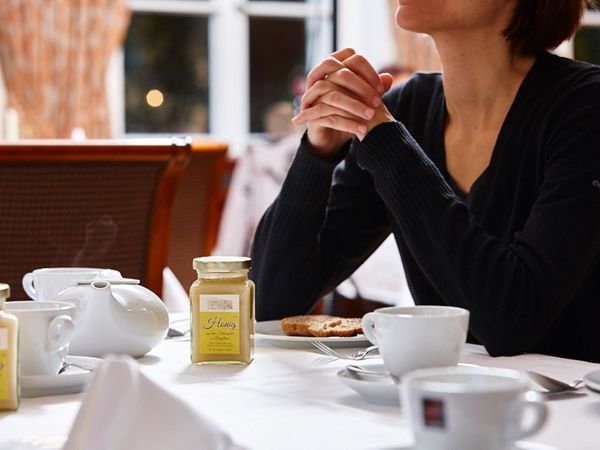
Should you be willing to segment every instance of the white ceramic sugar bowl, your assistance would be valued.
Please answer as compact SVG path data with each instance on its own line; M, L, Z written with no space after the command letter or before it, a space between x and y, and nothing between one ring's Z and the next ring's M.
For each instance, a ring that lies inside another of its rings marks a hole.
M136 357L141 357L163 340L168 330L169 322L167 309L159 297L148 289L138 284L139 280L123 278L110 280L99 279L91 281L82 281L58 294L55 300L74 303L77 307L75 315L75 333L70 345L70 354L98 357L109 353L116 354L126 354Z

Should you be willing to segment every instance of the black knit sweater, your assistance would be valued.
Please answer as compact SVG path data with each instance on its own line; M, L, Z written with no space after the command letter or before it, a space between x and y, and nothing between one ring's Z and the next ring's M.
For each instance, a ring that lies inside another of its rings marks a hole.
M470 310L470 340L482 343L491 355L510 355L526 352L536 352L600 362L600 68L544 53L539 56L523 82L500 131L489 165L467 193L460 192L445 169L444 132L446 113L441 74L420 74L385 96L386 105L398 121L376 126L361 143L355 139L340 152L336 161L325 161L312 155L303 140L277 199L265 214L256 233L252 254L254 267L250 273L257 285L257 319L264 320L308 312L314 301L346 278L372 253L391 231L395 236L415 303L462 306Z

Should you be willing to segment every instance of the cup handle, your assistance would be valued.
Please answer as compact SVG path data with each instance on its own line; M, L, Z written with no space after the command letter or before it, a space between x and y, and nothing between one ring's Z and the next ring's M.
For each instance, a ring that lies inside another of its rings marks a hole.
M517 440L535 433L540 430L546 421L548 414L548 408L539 398L537 393L528 393L526 395L524 400L516 402L509 411L510 417L515 419L508 431L508 437L512 440ZM524 425L522 419L526 410L531 410L533 413L533 419L531 423L527 425Z
M24 290L31 299L36 300L37 300L37 291L35 290L33 273L29 272L24 275L22 279L22 286Z
M364 334L368 339L372 343L377 346L378 344L374 329L375 315L371 311L363 316L362 321L362 329Z
M48 351L59 351L68 346L73 336L75 330L72 318L66 315L61 315L52 319L49 325L47 335L47 343Z

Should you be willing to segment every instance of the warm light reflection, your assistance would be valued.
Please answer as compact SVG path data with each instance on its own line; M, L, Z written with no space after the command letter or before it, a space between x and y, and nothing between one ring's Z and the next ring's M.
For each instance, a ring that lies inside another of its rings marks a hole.
M146 100L148 105L155 108L160 107L163 103L164 99L164 95L163 94L160 90L156 89L151 89L146 95Z

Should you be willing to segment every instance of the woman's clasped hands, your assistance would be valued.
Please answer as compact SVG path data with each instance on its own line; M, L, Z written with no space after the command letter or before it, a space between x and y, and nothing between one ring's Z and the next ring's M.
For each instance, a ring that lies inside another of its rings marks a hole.
M307 123L307 137L312 150L323 156L333 155L355 134L361 141L372 128L384 122L395 121L380 98L392 86L393 78L388 72L379 74L367 60L349 47L333 53L310 72L306 80L306 90L302 98L300 112L292 120L295 125Z

